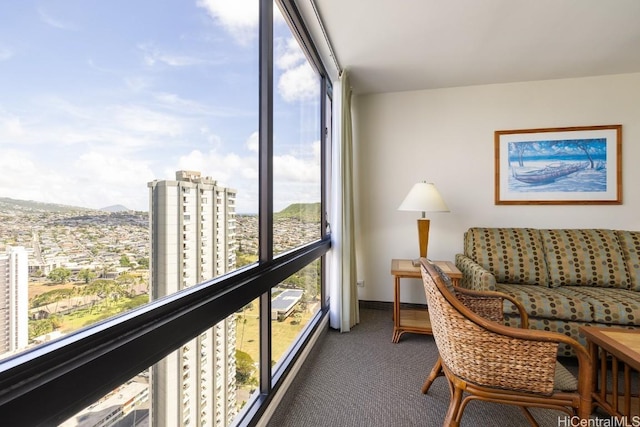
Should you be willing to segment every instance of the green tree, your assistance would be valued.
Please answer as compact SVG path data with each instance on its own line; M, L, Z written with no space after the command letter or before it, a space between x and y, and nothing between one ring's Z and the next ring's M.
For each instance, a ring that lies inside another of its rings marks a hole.
M116 278L116 282L122 287L123 291L122 290L123 295L129 297L133 297L134 292L133 288L136 282L136 276L126 272L121 274Z
M57 268L52 270L47 277L47 278L55 283L62 283L60 284L66 283L71 275L71 271L68 269L64 268L60 267L62 268Z
M110 266L106 264L102 264L101 268L99 272L99 277L104 278L106 278L111 271L113 270L112 266Z
M96 273L91 270L87 269L83 269L78 273L78 277L86 284L87 284L93 279L96 277Z
M53 325L50 319L45 319L33 320L29 321L29 340L33 340L35 338L46 334L53 331L54 329Z
M123 254L120 259L120 266L125 267L129 267L131 266L131 262L128 256Z
M238 251L236 251L236 267L239 268L253 263L257 261L258 257L256 255L242 252Z
M255 369L254 361L248 353L236 349L236 380L238 384L245 385L249 385L251 381L250 381Z
M149 268L149 258L145 258L141 257L136 260L137 263L140 268Z

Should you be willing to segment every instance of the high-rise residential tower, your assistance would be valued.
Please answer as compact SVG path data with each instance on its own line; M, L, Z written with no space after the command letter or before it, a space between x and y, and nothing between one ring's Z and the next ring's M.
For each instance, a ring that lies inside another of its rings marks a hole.
M154 300L233 270L236 264L235 253L236 244L235 229L235 191L217 185L215 181L194 171L177 171L175 180L154 181L149 183L151 251L150 260L150 299ZM233 315L189 342L154 366L152 370L151 381L152 386L151 409L152 425L172 427L178 425L207 426L214 425L227 426L236 415L235 319Z
M0 254L0 307L5 309L0 311L0 353L13 352L24 349L28 343L28 253L24 247L14 247L8 246L5 253Z

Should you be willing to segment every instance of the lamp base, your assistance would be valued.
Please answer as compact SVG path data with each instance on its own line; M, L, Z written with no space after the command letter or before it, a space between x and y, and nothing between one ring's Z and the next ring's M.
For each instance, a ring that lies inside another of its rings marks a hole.
M419 243L420 257L422 258L427 256L428 241L429 237L429 232L430 220L425 218L420 218L417 220L419 239Z

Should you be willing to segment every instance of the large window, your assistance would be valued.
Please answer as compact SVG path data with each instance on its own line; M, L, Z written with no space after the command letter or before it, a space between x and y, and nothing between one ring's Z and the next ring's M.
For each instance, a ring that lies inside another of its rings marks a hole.
M237 227L237 215L256 218L258 203L258 0L241 2L196 0L158 2L153 1L119 1L7 3L0 6L0 148L0 195L0 258L16 247L27 250L28 273L9 286L28 288L28 294L16 293L14 315L19 338L0 343L0 353L11 352L63 335L149 301L224 274L257 259L257 237L240 248L245 229Z
M245 0L89 1L74 0L67 2L9 2L0 8L0 224L0 414L15 413L27 395L74 382L85 368L93 372L109 365L110 376L88 376L72 397L52 394L39 419L65 421L102 419L98 409L113 404L116 395L135 405L134 425L146 415L154 426L247 423L278 385L271 368L276 365L281 373L324 310L322 256L329 246L323 225L326 206L323 157L328 145L327 82L315 52L302 49L312 45L290 1ZM127 416L123 408L104 414L106 426ZM74 364L62 373L56 372L60 359ZM30 376L49 369L52 375ZM14 390L15 380L26 385ZM127 348L127 359L117 356Z
M279 8L274 8L274 130L273 134L274 156L274 252L278 254L319 238L321 234L321 212L320 207L321 185L321 125L321 79L291 30L284 21Z

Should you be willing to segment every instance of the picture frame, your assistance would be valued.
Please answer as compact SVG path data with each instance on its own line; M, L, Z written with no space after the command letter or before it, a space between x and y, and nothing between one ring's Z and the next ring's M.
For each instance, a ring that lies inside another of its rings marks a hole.
M622 204L622 125L593 126L510 130L495 130L495 205L553 205Z

